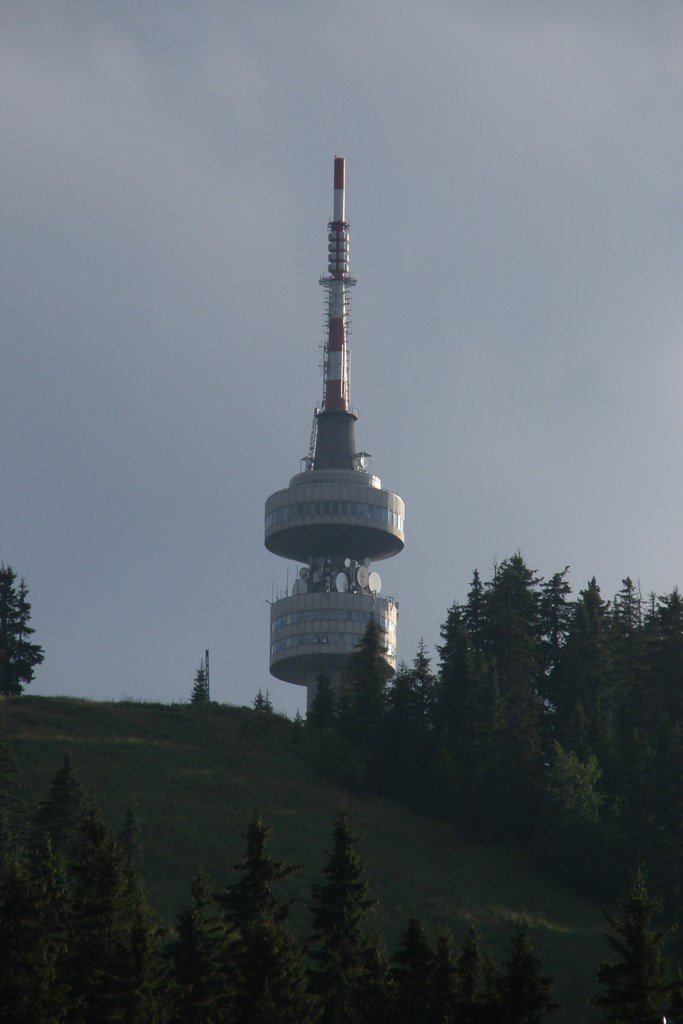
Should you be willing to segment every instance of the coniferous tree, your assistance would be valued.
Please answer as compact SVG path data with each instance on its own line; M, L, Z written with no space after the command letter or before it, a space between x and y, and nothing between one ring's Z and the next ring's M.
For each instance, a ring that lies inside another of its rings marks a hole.
M264 693L260 688L252 705L254 710L261 714L267 715L269 716L273 714L274 708L268 691Z
M135 811L133 798L130 798L126 812L122 830L119 836L119 846L123 860L124 868L131 881L137 868L140 850L139 825Z
M379 932L374 932L370 937L363 954L363 981L362 998L366 1013L366 1020L371 1021L375 1024L393 1024L392 1004L390 987L389 964L383 939Z
M209 685L207 676L203 659L195 675L194 683L190 698L191 704L206 704L210 702Z
M606 935L608 943L619 958L615 963L602 962L596 976L605 991L591 1001L603 1011L603 1020L609 1024L653 1024L660 1021L676 985L667 978L670 965L665 953L666 938L670 927L653 930L652 925L661 908L660 900L650 896L643 868L637 867L632 874L631 883L619 900L620 915L617 919L605 914L614 934Z
M521 839L528 838L531 824L537 814L541 799L543 779L543 742L547 710L537 690L539 670L538 639L540 632L538 578L525 564L521 554L516 554L502 563L486 590L486 647L495 657L503 714L505 772L501 788L501 819L505 818L508 832Z
M7 865L0 889L0 990L2 994L2 1020L9 1024L62 1024L71 1004L63 973L63 962L66 945L67 883L62 863L53 856L47 837L38 864L32 874L18 853Z
M454 941L451 931L447 929L438 937L434 959L432 991L431 999L432 1003L432 1018L433 1024L459 1024L461 1019L458 1013L458 970L456 953Z
M124 981L126 957L130 955L130 905L128 880L114 836L103 823L95 805L90 803L83 815L73 871L73 889L69 927L70 938L66 963L67 980L73 991L78 993L79 999L72 1012L69 1024L89 1024L96 1019L105 1022L118 1020L124 1011L125 1002Z
M432 1024L432 1001L434 974L434 954L422 924L418 919L412 918L402 938L398 949L391 959L391 970L393 1017L394 1024Z
M495 993L496 980L493 962L482 953L479 932L471 925L457 962L457 1024L486 1024L497 1017L497 997Z
M24 827L25 810L18 780L19 772L19 765L10 744L7 712L0 710L0 870L5 860L11 856Z
M34 845L41 842L45 832L49 835L53 850L64 857L68 863L73 860L79 835L79 831L85 803L85 796L71 754L67 753L61 766L52 778L46 797L39 806L34 817L31 830Z
M547 1014L558 1008L551 998L553 983L552 979L540 975L540 962L533 953L530 930L525 923L520 922L517 927L508 958L498 983L500 1020L507 1024L541 1024Z
M339 725L363 748L368 748L376 734L386 707L386 684L391 674L391 670L383 655L384 649L383 634L375 618L371 616L362 638L347 660L342 683L343 699Z
M225 888L220 898L226 928L231 937L228 947L228 962L234 981L230 1010L234 1024L270 1024L276 1020L282 1024L309 1024L317 1019L316 1005L309 994L303 958L300 948L285 926L289 908L275 894L274 887L292 875L297 868L271 859L267 848L268 830L256 813L246 829L247 848L244 859L232 867L241 874L239 881Z
M332 729L336 723L337 707L337 696L327 673L322 670L315 677L316 687L314 696L307 714L307 724L322 732Z
M332 836L332 848L323 870L324 881L313 886L311 955L315 965L312 975L312 988L321 1001L323 1024L361 1024L366 1018L364 995L365 952L368 942L364 927L368 913L375 901L369 897L369 887L358 851L358 837L350 828L347 811L343 810L335 821Z
M31 637L35 631L29 624L31 616L31 606L28 600L28 589L23 578L17 583L17 576L11 566L0 563L0 695L18 695L24 690L24 684L30 683L34 676L34 667L44 661L44 652L40 645L31 642Z
M170 965L171 999L170 1024L227 1024L231 978L225 951L226 935L212 908L213 898L207 877L201 870L191 886L191 903L177 915L176 937L167 950Z

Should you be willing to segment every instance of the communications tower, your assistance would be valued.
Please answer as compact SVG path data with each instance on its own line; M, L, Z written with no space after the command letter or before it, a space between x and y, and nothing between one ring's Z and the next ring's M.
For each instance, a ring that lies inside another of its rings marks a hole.
M389 596L382 596L380 575L369 566L398 553L404 548L404 501L395 493L382 489L381 480L370 471L370 455L356 449L355 424L359 414L350 406L348 341L351 287L349 229L345 207L345 159L334 157L334 216L328 225L328 273L319 279L325 293L326 329L323 359L323 399L315 411L308 455L302 461L302 471L291 479L288 487L269 496L265 508L265 545L270 552L300 564L298 575L288 593L270 604L270 673L279 679L308 687L308 706L315 692L315 676L323 669L336 686L347 658L362 637L372 614L382 631L385 659L392 672L396 666L396 633L399 603Z

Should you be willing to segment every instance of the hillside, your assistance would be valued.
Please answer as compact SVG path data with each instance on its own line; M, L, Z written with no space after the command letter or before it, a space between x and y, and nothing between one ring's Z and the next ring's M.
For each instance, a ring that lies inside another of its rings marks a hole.
M470 842L450 826L411 813L390 801L349 793L322 778L317 763L315 738L285 720L233 707L90 702L68 699L24 696L6 702L10 741L20 763L23 795L31 804L42 798L66 751L71 751L84 784L95 790L106 817L115 828L120 828L129 798L133 795L140 824L144 858L141 872L147 881L155 908L168 925L187 898L189 884L199 864L207 870L217 888L231 879L230 864L242 858L244 826L255 805L273 828L271 845L276 856L303 865L292 884L294 926L306 930L309 884L317 878L329 841L331 823L342 802L350 807L355 827L364 835L362 849L375 895L380 899L375 918L391 947L412 913L422 917L434 939L440 928L450 924L460 942L470 921L482 931L486 948L501 959L516 915L525 915L532 927L544 970L556 979L556 996L566 1009L562 1017L575 1023L592 1018L584 1008L598 960L604 953L604 919L599 908L546 878L518 851Z

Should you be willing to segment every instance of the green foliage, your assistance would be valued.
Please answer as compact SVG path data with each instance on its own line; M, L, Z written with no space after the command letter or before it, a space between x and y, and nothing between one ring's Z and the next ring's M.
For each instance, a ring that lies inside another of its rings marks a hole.
M613 933L606 936L610 946L619 959L611 964L603 960L596 976L604 989L603 993L593 999L593 1004L603 1010L603 1020L609 1024L652 1024L660 1020L672 996L675 983L667 978L670 966L665 954L665 943L669 927L653 930L652 925L661 908L660 901L649 894L646 876L639 866L633 873L629 887L619 900L620 917L614 918L606 914Z
M312 887L313 901L311 910L313 931L309 946L315 968L312 974L313 989L320 999L324 1024L360 1024L365 1020L365 953L368 941L365 931L367 915L374 902L369 896L369 886L365 876L365 870L357 851L358 837L350 828L347 811L343 810L335 822L332 835L332 848L323 870L324 881Z
M316 676L316 689L306 720L308 725L322 732L329 730L335 725L337 712L337 700L334 688L327 673L321 670Z
M11 566L0 563L0 695L19 695L26 685L34 679L34 667L44 661L44 652L40 645L31 642L30 638L35 631L29 624L31 616L31 606L28 600L28 589L23 578L17 583L17 576Z
M230 1004L233 1021L237 1024L271 1024L276 1021L286 1024L308 1024L318 1019L315 1005L308 991L303 955L299 946L285 926L290 908L275 895L274 887L299 870L293 866L272 859L267 848L269 831L255 812L248 826L246 836L246 852L242 861L232 867L242 875L237 882L225 888L220 898L226 929L230 937L228 945L228 961L233 980L233 989Z
M210 702L209 683L203 660L195 675L193 688L191 693L190 700L190 704L206 704Z
M252 705L253 709L260 714L271 716L274 712L273 704L267 690L264 694L260 688Z
M223 1019L231 992L231 976L226 961L226 934L212 907L213 899L208 878L201 870L191 886L191 903L178 914L175 931L176 937L166 951L170 966L171 996L170 1024L207 1024Z
M393 1006L393 1020L398 1024L432 1024L432 992L435 962L434 953L429 943L424 927L419 919L411 918L400 942L399 948L391 959L391 971Z
M49 836L53 850L68 860L72 860L75 854L81 820L85 803L85 795L80 782L71 753L67 752L62 766L53 777L46 797L39 806L33 818L32 829L33 844L40 844L45 833Z
M521 921L517 927L508 958L498 983L498 995L500 1012L499 1019L506 1024L540 1024L546 1017L548 1013L558 1008L551 998L553 986L552 979L540 975L540 961L534 956L529 926Z

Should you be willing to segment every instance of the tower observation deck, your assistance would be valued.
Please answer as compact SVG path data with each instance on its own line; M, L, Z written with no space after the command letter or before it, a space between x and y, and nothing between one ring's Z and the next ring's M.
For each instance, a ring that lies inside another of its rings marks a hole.
M305 469L290 479L289 486L270 495L265 506L265 547L274 554L301 564L298 576L288 594L270 604L270 673L279 679L308 687L308 706L315 692L315 677L323 669L336 685L349 655L361 639L372 614L382 631L385 661L392 672L396 666L396 633L399 603L389 596L383 596L380 575L369 569L372 563L398 554L404 547L404 502L396 493L382 489L380 480L370 472L368 453L356 451L355 435L356 412L350 405L348 342L351 287L349 229L345 207L345 160L334 158L334 213L328 225L328 274L320 278L326 297L326 332L323 360L323 400L315 410L309 453L303 461Z

